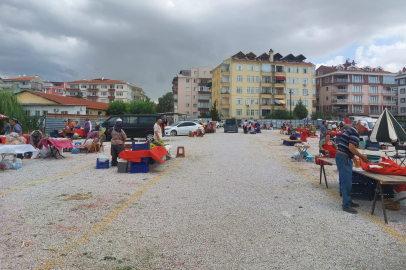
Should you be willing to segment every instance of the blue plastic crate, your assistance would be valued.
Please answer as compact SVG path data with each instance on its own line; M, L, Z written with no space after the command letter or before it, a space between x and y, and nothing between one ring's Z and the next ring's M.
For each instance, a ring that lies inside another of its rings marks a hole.
M139 144L134 143L136 142L132 142L132 151L145 150L150 150L150 143L148 140L147 143Z
M366 145L367 148L371 147L373 148L377 148L379 152L379 142L373 142L369 140L367 140Z
M109 167L109 160L108 160L104 162L99 162L99 160L97 157L96 168L97 169L108 169Z
M148 173L149 171L149 166L148 162L131 162L130 167L130 173Z
M286 146L294 146L295 143L293 142L286 142L286 144L285 142Z
M82 143L80 142L75 142L75 145L82 145Z

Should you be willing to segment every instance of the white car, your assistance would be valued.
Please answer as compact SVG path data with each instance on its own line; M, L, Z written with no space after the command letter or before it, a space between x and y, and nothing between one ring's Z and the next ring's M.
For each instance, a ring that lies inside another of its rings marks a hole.
M189 132L192 131L192 132L197 131L198 128L201 127L203 128L204 127L200 124L190 121L182 121L173 124L169 126L165 127L165 135L168 136L187 135L189 135Z

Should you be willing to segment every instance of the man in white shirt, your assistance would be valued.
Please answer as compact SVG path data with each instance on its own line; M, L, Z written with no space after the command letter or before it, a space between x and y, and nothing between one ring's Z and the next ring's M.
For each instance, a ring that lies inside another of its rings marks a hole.
M159 141L162 140L162 131L160 126L162 122L162 119L158 119L158 120L154 125L154 139L155 141Z

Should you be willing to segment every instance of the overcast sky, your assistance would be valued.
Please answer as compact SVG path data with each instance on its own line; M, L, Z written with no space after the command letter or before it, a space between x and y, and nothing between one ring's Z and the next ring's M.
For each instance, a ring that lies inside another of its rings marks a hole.
M171 89L171 80L180 70L205 66L217 66L225 59L239 51L246 53L251 51L258 55L271 49L284 55L291 53L295 55L302 54L315 64L339 64L349 57L361 65L380 66L395 73L406 64L406 15L406 1L346 1L240 0L150 0L146 1L128 0L0 0L0 76L37 75L52 81L64 81L102 77L122 80L143 88L154 101Z

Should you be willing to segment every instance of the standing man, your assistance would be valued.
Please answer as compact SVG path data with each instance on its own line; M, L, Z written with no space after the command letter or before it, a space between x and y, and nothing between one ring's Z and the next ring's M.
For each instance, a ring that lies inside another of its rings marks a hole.
M337 166L341 179L341 191L343 200L342 209L347 212L352 214L356 214L358 212L352 207L358 207L359 205L351 201L352 177L352 173L353 161L355 161L355 155L359 157L363 162L369 162L366 156L361 154L357 149L359 142L359 133L363 131L364 127L358 123L355 127L352 127L344 132L341 137L341 139L338 146L338 150L335 157Z
M162 131L160 126L162 122L162 119L158 119L156 123L154 125L154 141L158 142L158 141L162 140Z
M87 135L90 131L90 122L88 118L86 118L84 125L84 137L87 138Z
M6 119L5 121L4 119L4 128L0 131L3 132L4 130L5 134L3 135L8 135L10 134L11 126Z
M323 124L320 129L320 141L324 139L327 134L327 121L323 121Z
M73 137L75 129L74 125L71 120L72 119L68 119L68 121L65 126L65 136L69 138L70 138L71 142L73 139Z

